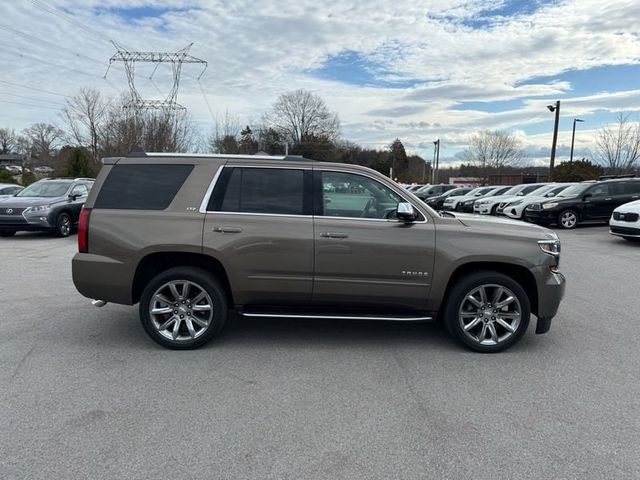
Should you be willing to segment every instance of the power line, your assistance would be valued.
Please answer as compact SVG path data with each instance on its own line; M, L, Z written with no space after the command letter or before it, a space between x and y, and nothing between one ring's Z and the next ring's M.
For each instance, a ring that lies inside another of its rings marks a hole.
M31 87L23 84L18 84L3 80L0 79L0 83L12 86L40 92L58 96L66 98L71 98L69 96L55 92L35 87Z
M210 115L212 120L214 124L216 123L216 119L203 87L199 79L198 78L197 83Z
M40 105L31 104L18 102L14 102L6 100L0 100L1 103L13 104L16 105L28 107L41 108L56 110L59 110L59 108L55 107Z
M40 99L17 94L14 94L6 92L0 92L0 95L5 95L14 97L19 98L23 98L28 100L32 100L41 101ZM61 108L63 108L65 105L47 101L42 103L46 103L50 105L55 105Z

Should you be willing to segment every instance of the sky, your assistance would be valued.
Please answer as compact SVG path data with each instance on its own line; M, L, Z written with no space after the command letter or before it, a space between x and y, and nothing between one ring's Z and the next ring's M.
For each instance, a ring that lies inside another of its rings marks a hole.
M98 88L109 97L128 90L125 69L115 62L103 78L115 49L111 40L132 51L176 51L193 42L190 54L209 63L200 81L201 65L184 65L177 102L187 107L204 135L213 129L214 120L227 112L244 124L256 124L280 94L300 88L319 94L341 120L343 138L370 148L384 148L399 137L408 151L432 158L434 140L441 139L441 162L458 164L470 136L483 129L511 131L522 143L532 164L546 164L549 158L554 117L545 106L561 100L557 161L568 159L574 117L585 120L577 126L575 157L590 156L595 152L595 133L622 113L636 120L640 114L640 9L636 0L506 0L369 0L365 2L329 0L241 0L157 1L135 0L24 0L0 2L0 127L23 128L40 121L63 125L59 112L68 98L84 86ZM160 65L151 81L152 66L140 64L136 67L136 86L144 98L162 98L169 92L172 80L170 65Z

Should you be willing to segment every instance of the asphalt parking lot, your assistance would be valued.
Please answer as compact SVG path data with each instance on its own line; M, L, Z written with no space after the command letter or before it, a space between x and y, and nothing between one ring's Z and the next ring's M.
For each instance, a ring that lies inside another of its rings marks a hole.
M235 319L222 337L197 351L177 352L159 348L141 329L136 308L110 305L98 310L74 290L69 269L77 238L54 239L42 234L23 234L0 241L0 479L116 478L369 479L467 478L482 479L640 479L640 329L640 245L609 236L606 226L592 226L559 233L563 243L562 270L568 278L567 295L548 335L529 334L511 350L498 355L480 355L461 349L436 324L423 324Z

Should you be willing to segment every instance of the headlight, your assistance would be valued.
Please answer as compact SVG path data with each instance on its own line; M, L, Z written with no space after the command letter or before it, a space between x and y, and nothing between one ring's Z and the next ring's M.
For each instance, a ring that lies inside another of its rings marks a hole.
M543 252L553 256L558 257L561 251L561 247L560 240L556 239L551 240L542 240L538 241L538 245Z
M558 202L548 202L550 203L546 203L542 204L542 208L545 209L550 209L554 208L558 206Z
M51 206L49 205L41 205L39 206L34 206L29 208L28 211L29 213L33 212L33 213L37 212L41 212L48 211L49 210Z
M462 203L465 205L471 205L476 201L474 200L468 200Z
M519 205L523 203L523 200L518 200L507 204L507 206L515 206Z
M477 199L476 204L480 205L489 203L489 201L487 200L478 200Z

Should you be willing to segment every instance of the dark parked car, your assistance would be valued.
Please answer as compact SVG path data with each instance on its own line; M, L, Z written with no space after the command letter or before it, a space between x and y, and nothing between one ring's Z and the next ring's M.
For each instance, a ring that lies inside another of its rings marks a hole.
M619 178L615 179L593 182L583 182L562 191L550 200L530 204L525 211L525 220L543 225L555 224L562 228L569 229L576 227L580 222L592 220L608 221L616 207L640 198L640 178Z
M451 198L463 196L472 191L474 187L461 187L453 189L447 191L441 195L429 198L425 200L428 205L436 210L442 210L444 202L447 198L451 197Z
M565 278L558 270L561 243L554 232L538 226L507 220L437 213L384 175L361 166L312 161L299 157L155 154L106 159L82 212L78 232L79 253L73 258L73 280L78 290L100 307L109 302L139 306L141 324L154 341L169 348L183 349L199 347L221 332L230 309L245 317L266 318L420 321L440 317L453 336L473 350L495 353L511 346L526 333L531 313L537 316L536 334L547 332L564 293Z
M82 206L95 180L86 178L69 179L65 178L44 179L30 185L12 197L0 199L0 236L5 237L12 236L19 231L51 231L55 236L63 237L70 236L73 226L77 223Z
M9 197L14 195L19 192L23 189L23 187L18 185L12 184L6 184L2 183L1 185L0 183L0 198Z
M447 191L455 189L460 187L455 185L443 184L438 185L429 185L415 191L412 191L412 193L422 200L432 197L441 195Z

